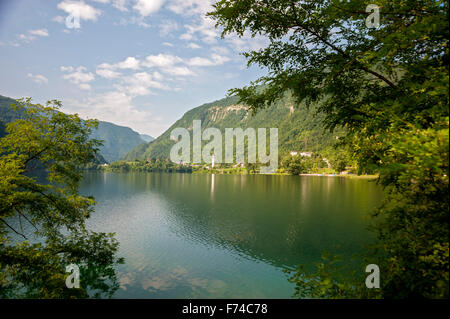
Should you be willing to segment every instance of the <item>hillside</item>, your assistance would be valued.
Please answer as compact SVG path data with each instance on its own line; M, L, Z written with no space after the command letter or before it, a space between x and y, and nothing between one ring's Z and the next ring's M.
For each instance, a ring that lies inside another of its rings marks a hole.
M145 134L140 134L141 139L145 141L147 143L152 141L156 139L155 138L149 135Z
M16 100L6 97L0 95L0 137L4 136L5 132L5 125L10 122L12 122L22 117L23 116L23 112L18 111L11 108L11 104L17 103L14 101Z
M97 139L103 140L103 145L100 149L101 158L100 163L103 159L109 162L116 161L120 159L137 146L146 142L141 136L140 134L127 127L120 126L107 122L99 121L99 127L92 133L91 137ZM15 110L9 105L16 103L14 99L6 97L0 95L0 137L6 133L4 132L5 124L20 118L23 116L23 112ZM149 136L146 136L146 140L153 138Z
M258 112L254 115L248 113L245 105L238 104L238 97L229 97L210 103L205 104L189 111L158 138L152 142L145 145L141 145L131 151L124 159L130 161L137 159L164 159L169 158L170 150L175 142L170 139L170 134L174 128L181 127L189 129L192 125L193 120L202 120L202 128L215 127L224 132L224 128L278 128L279 140L279 152L281 156L291 151L300 151L317 152L331 149L336 142L336 136L342 135L342 129L331 133L324 129L323 121L324 115L316 115L316 107L307 108L304 104L295 106L292 98L287 95L281 100L269 107Z
M92 133L91 137L96 139L103 140L103 144L100 148L100 152L107 161L110 162L116 161L120 159L133 149L139 145L146 142L141 138L140 134L127 127L120 126L107 122L99 121L99 127Z

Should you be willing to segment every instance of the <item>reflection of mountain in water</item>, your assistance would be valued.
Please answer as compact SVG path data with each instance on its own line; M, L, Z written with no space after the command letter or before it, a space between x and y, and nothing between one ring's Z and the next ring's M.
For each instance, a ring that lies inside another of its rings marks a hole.
M108 188L98 188L91 180L87 184L99 191L117 192L118 196L148 192L162 196L170 208L166 213L170 228L173 232L187 240L234 250L249 257L267 262L276 266L296 267L299 263L308 264L319 261L320 256L324 251L349 256L360 250L372 236L365 228L366 222L365 217L379 202L381 192L375 184L362 180L349 180L340 178L279 176L260 176L173 174L109 174L107 178L113 178L115 182L108 182ZM100 194L94 194L98 200Z

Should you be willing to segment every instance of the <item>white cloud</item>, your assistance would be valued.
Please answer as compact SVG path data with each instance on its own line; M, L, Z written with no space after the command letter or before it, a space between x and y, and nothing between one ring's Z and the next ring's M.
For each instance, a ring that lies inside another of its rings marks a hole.
M159 81L163 79L163 77L159 72L155 71L155 73L154 71L152 75L153 77L153 78Z
M219 32L215 29L215 23L211 18L204 16L208 12L213 11L212 4L217 0L170 0L167 8L173 12L180 15L191 17L196 21L185 25L186 32L181 35L179 39L189 41L196 39L197 34L199 35L202 41L209 44L214 43L219 36Z
M187 32L183 34L178 38L182 40L188 41L193 39L193 34L189 32Z
M133 57L127 57L124 61L120 62L115 65L114 66L120 69L131 69L136 70L140 68L139 64L140 64L139 60Z
M215 53L211 55L211 58L215 66L216 65L221 65L231 60L229 57L217 54L216 55Z
M191 18L191 22L184 25L185 31L179 37L179 39L190 42L187 46L192 49L197 49L198 44L191 41L201 41L209 45L216 43L220 36L220 29L216 29L215 25L215 21L205 15L208 12L214 11L213 10L212 4L218 1L216 0L169 0L169 1L166 7L173 12L182 16ZM266 47L268 43L267 39L261 36L252 37L247 31L242 38L234 34L227 36L225 41L236 51L243 52L241 51L256 50Z
M34 75L28 72L27 77L32 79L35 82L39 84L46 84L48 83L48 79L44 76L39 74Z
M137 0L135 5L133 7L134 10L138 11L140 15L144 17L156 12L161 8L165 1L166 0Z
M199 57L195 57L188 60L187 63L190 66L202 67L203 66L214 66L221 65L231 60L227 57L226 56L222 56L218 54L212 54L210 59Z
M140 110L134 105L132 96L120 91L111 91L103 93L91 95L81 99L73 100L68 99L64 103L64 111L70 113L77 113L84 118L93 118L114 123L120 125L131 127L139 132L154 135L158 135L167 128L167 125L161 123L161 119L154 117L150 111L146 110Z
M146 57L145 62L143 62L143 65L150 68L153 67L158 67L160 68L169 67L179 63L182 63L183 61L180 57L171 55L169 54L159 54L157 55L151 55Z
M36 38L32 36L28 36L24 34L19 34L19 39L25 41L32 41L32 40Z
M210 60L206 58L199 57L196 57L189 59L187 63L191 66L210 66L215 64Z
M197 44L192 42L188 44L187 47L193 49L199 49L202 47Z
M153 94L150 90L150 88L161 89L168 89L168 87L162 83L163 77L160 72L155 71L152 73L142 72L138 72L131 75L125 76L115 70L122 69L135 70L140 69L141 61L133 57L127 57L124 61L113 64L103 63L97 66L96 73L100 76L109 79L120 79L119 83L114 86L119 90L129 94L134 97L137 96ZM183 61L180 59L175 62L176 58L169 58L165 57L165 60L163 59L152 61L157 63L152 65L148 64L151 67L168 67L169 69L174 68L173 63L178 63ZM180 72L182 71L176 69L170 71L173 73L186 73L186 71ZM143 62L143 65L148 63Z
M172 43L168 42L163 42L162 44L163 46L174 47L174 45Z
M60 16L56 16L51 20L58 23L64 23L65 19L64 17Z
M78 17L82 20L86 20L97 21L98 17L101 15L101 11L82 1L64 0L57 5L57 8L64 11L70 15L75 16L73 17Z
M185 60L177 56L166 54L151 55L146 57L145 61L141 62L143 66L149 68L157 68L162 72L170 75L177 76L192 76L196 74L191 70L187 67L204 67L221 65L231 60L226 56L214 53L209 58L199 57L195 57Z
M167 67L160 70L168 74L176 76L193 76L196 74L189 69L190 68L184 67L175 67L171 66L173 67Z
M152 75L146 72L140 72L124 78L125 87L118 86L125 92L129 94L134 97L136 96L140 96L152 94L149 88L162 89L169 89L160 82ZM162 78L159 73L158 77L160 81Z
M191 70L182 64L184 63L183 59L177 56L172 55L168 54L160 54L154 55L147 56L144 62L142 62L142 65L149 68L158 68L162 72L170 75L179 76L191 76L196 75Z
M71 72L75 69L71 66L66 66L68 67L64 66L61 66L60 69L62 72Z
M170 2L167 6L169 10L181 15L202 15L209 11L212 11L212 4L217 0L170 0Z
M172 33L174 31L178 30L179 27L177 23L174 21L166 20L168 21L164 21L159 27L160 27L160 36L162 37L166 37Z
M125 60L114 64L104 63L101 64L97 66L96 73L100 76L109 79L119 78L118 77L122 74L116 71L117 69L126 70L126 69L137 70L140 68L140 61L137 59L133 57L127 57Z
M113 85L118 92L122 92L128 96L133 97L155 94L153 89L160 90L174 90L168 84L174 81L183 79L183 77L195 76L197 74L190 67L198 68L221 65L231 60L227 55L228 51L225 48L217 47L212 49L213 53L208 57L194 57L187 60L175 55L162 53L148 56L141 60L134 57L128 57L124 60L116 63L103 63L97 66L96 74L104 78L114 80ZM67 73L64 77L76 84L86 84L93 79L93 74L89 79L86 75L88 74L84 68L62 67L61 70ZM138 72L128 75L117 72L120 70L139 70L142 68L146 68L151 70Z
M34 30L29 30L29 34L36 36L46 37L49 36L48 30L46 29L38 29Z
M119 77L121 74L118 72L114 71L110 69L101 69L101 68L96 70L96 74L102 77L109 79L113 79Z
M46 29L37 29L33 30L27 30L29 31L25 34L19 34L19 39L25 42L30 42L36 39L36 37L48 37L49 35L48 30Z
M63 79L67 80L74 84L77 84L81 89L86 90L90 90L91 87L88 83L94 80L96 76L92 73L87 71L85 67L81 66L77 68L76 69L70 66L68 67L62 66L60 70L67 73L63 75Z
M229 55L231 54L229 49L225 47L221 46L215 46L211 48L211 51L218 54L225 55Z
M90 82L94 80L95 78L95 76L91 73L85 73L83 69L82 70L81 67L74 72L73 73L64 75L63 78L70 81L75 84L78 84L86 82Z
M202 41L208 44L216 43L220 35L218 30L215 27L215 22L211 18L201 15L199 23L189 25L185 25L186 32L180 36L180 39L188 41L196 39L197 35L201 38Z
M126 0L113 0L113 7L114 7L120 11L122 12L126 12L128 11L127 4L128 1Z
M89 84L85 83L81 83L80 85L79 83L79 88L83 90L91 90L91 86Z

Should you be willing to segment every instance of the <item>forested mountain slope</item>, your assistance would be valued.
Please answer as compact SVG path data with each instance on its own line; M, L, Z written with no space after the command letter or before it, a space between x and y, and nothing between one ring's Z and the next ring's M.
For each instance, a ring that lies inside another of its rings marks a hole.
M291 96L287 95L276 103L269 107L259 111L254 115L247 111L247 106L238 103L238 97L229 97L210 103L205 104L189 111L166 131L154 141L145 145L140 145L127 154L124 160L163 159L169 158L170 150L175 142L169 138L173 129L180 127L191 129L194 120L201 120L202 130L209 127L217 127L224 135L224 128L231 128L278 128L279 140L279 152L281 156L291 151L304 152L318 152L326 149L330 150L336 142L336 136L342 135L342 129L338 129L333 133L325 129L323 123L324 115L316 114L317 106L308 108L304 105L295 105Z

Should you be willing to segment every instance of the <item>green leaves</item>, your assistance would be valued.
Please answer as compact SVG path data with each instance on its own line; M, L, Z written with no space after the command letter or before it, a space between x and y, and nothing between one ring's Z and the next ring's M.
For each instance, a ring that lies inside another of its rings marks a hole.
M268 69L268 75L241 89L230 90L256 112L275 102L286 91L292 93L297 103L305 101L309 105L320 105L317 110L326 114L326 123L329 128L344 127L348 135L343 139L350 147L360 173L379 171L379 181L386 191L385 204L374 214L380 217L374 226L380 238L378 250L386 254L380 262L383 269L389 270L383 277L383 296L388 298L417 297L448 297L448 173L449 86L448 1L394 1L380 0L375 3L380 9L381 25L377 28L368 28L365 23L367 5L374 2L361 0L343 1L285 1L221 0L209 15L223 28L223 36L235 32L241 36L246 31L265 36L271 42L266 48L244 54L249 62ZM333 290L334 286L324 279L319 290L312 291L322 296L327 294L320 289ZM297 282L304 289L308 288L299 276Z
M58 111L62 104L55 100L47 102L46 106L31 103L31 99L22 99L17 107L23 111L24 117L6 125L7 135L0 140L0 230L0 297L7 298L85 298L91 296L111 296L118 287L114 269L115 265L122 261L115 256L118 245L112 234L99 234L88 231L85 226L85 221L93 210L94 198L78 195L78 186L82 173L76 169L95 158L100 141L88 139L97 122L92 120L84 121L76 115L68 115ZM65 283L65 266L76 262L85 272L89 271L90 275L83 278L82 289L67 289Z

